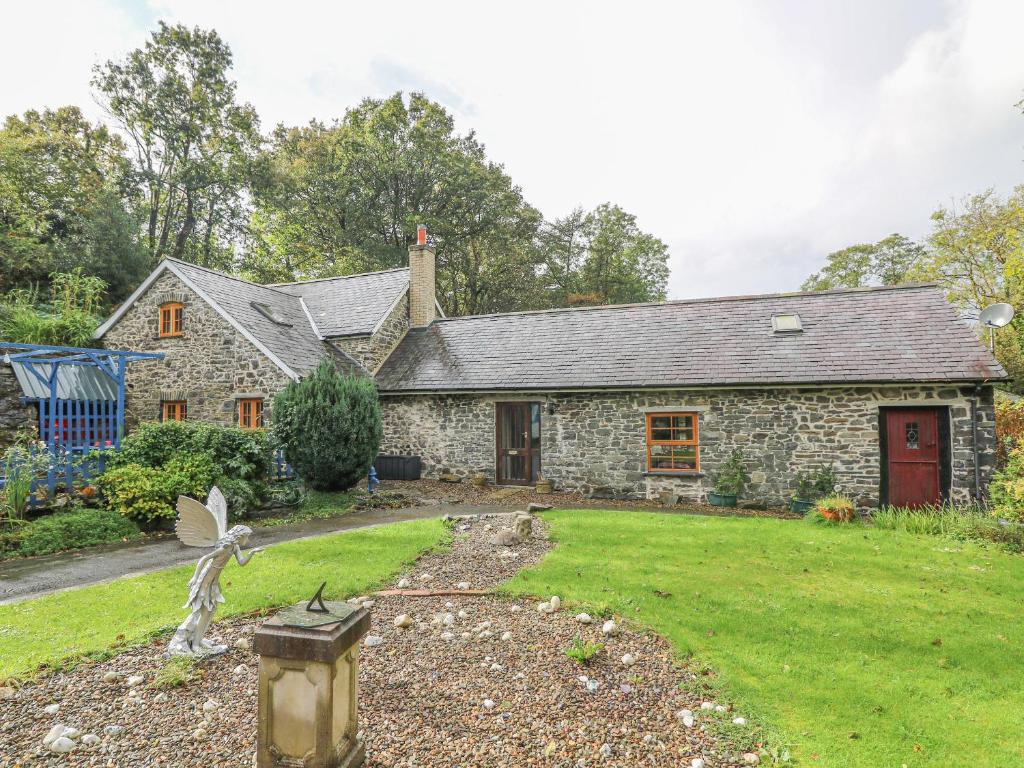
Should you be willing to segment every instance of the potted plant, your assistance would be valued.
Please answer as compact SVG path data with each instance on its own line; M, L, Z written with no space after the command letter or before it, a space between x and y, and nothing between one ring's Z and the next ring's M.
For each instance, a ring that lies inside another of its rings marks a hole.
M734 450L715 475L713 489L708 495L708 500L711 505L723 507L735 507L738 499L749 480L742 454L739 450Z
M814 480L811 474L801 471L797 473L795 480L795 492L790 501L790 511L799 514L805 514L814 507Z
M854 518L856 514L856 509L852 500L845 496L838 494L832 494L817 500L816 506L819 513L827 520L835 522L851 522Z
M486 485L487 479L486 475L483 473L478 473L472 476L471 482L473 486L478 487L483 487Z
M833 465L822 465L815 473L798 472L795 479L795 493L790 502L790 511L799 514L805 514L816 506L814 500L833 495L837 492L838 488L837 476Z
M538 477L536 484L536 494L545 495L552 493L553 488L552 483L549 479Z

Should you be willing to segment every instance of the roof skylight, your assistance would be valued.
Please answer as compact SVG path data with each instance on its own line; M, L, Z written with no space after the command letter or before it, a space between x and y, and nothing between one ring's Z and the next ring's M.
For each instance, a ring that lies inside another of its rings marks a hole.
M802 323L799 315L795 313L780 313L772 316L772 328L775 333L794 333L803 332Z
M260 302L251 302L251 306L271 321L279 325L291 327L291 324L285 318L275 311L268 305Z

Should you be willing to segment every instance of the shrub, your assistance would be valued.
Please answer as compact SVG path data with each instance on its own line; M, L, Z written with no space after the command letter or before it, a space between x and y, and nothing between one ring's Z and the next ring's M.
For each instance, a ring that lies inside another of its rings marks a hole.
M1010 453L1016 448L1024 444L1024 401L1009 401L997 397L995 405L995 421L997 444L997 467L1001 469L1006 465Z
M290 464L298 475L314 490L343 490L352 486L365 476L376 456L382 439L381 413L375 384L370 379L345 376L328 360L324 360L313 374L298 382L292 382L276 396L274 403L274 420L272 431L275 441L282 446Z
M1003 467L995 472L989 487L989 497L993 512L996 516L1017 522L1024 522L1024 445L1011 450Z
M0 518L6 517L19 520L24 518L29 502L32 481L44 477L51 464L51 457L47 450L46 446L27 434L19 434L12 445L4 452L0 467L0 474L5 480L0 492Z
M818 499L834 495L838 490L838 479L833 465L823 465L813 473L802 471L798 472L795 478L795 488L794 495L797 499L807 501Z
M720 495L735 496L740 496L750 479L740 450L734 450L720 468L714 476L713 492Z
M95 483L103 495L108 508L128 517L147 522L156 522L163 518L172 518L175 514L174 506L178 495L187 495L200 499L204 499L215 478L215 469L208 456L202 453L173 455L165 464L156 468L147 467L137 464L125 464L106 471L96 479Z
M243 518L267 496L267 476L270 469L271 454L268 436L264 430L254 430L220 426L198 422L167 421L142 424L122 442L122 449L108 458L107 467L114 469L132 466L163 470L174 458L185 456L204 457L212 468L212 478L200 494L199 498L205 497L210 485L216 483L222 490L228 502L229 511L233 518Z
M51 514L37 519L23 526L11 539L16 541L16 546L8 545L8 553L24 556L37 556L77 548L110 543L140 535L136 523L110 510L81 508L75 510Z
M972 540L997 544L1013 552L1024 552L1024 527L1016 523L1002 523L974 505L947 505L913 508L883 507L871 514L875 527L922 535L940 535L962 540Z

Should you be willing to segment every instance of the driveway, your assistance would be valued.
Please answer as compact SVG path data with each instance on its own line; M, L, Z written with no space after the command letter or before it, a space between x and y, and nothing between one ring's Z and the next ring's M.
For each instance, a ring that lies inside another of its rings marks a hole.
M0 604L15 602L49 593L195 562L202 553L200 549L187 547L171 535L142 541L95 547L84 550L35 558L0 561ZM513 511L512 507L500 505L441 504L388 510L370 510L354 512L335 518L310 520L282 526L255 528L249 543L253 546L266 546L286 541L419 519L437 518L449 515L504 513Z

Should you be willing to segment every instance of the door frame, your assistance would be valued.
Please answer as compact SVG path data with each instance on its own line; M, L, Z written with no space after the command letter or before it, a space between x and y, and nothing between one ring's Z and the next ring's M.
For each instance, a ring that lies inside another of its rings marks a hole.
M903 404L882 406L878 407L880 472L879 506L887 506L889 501L888 412L905 410L932 411L936 413L938 446L939 491L941 504L948 503L951 497L952 460L951 443L951 421L950 406L943 405L917 404L910 401Z
M495 484L500 486L527 487L534 484L538 478L533 476L533 459L534 455L540 456L542 463L541 448L533 449L528 438L526 447L527 455L527 479L522 482L511 481L502 477L500 465L501 411L501 406L524 406L526 411L526 421L528 425L532 425L532 406L540 401L520 400L494 401L495 430L494 435L494 452ZM543 409L540 408L540 420L541 438L543 434Z

